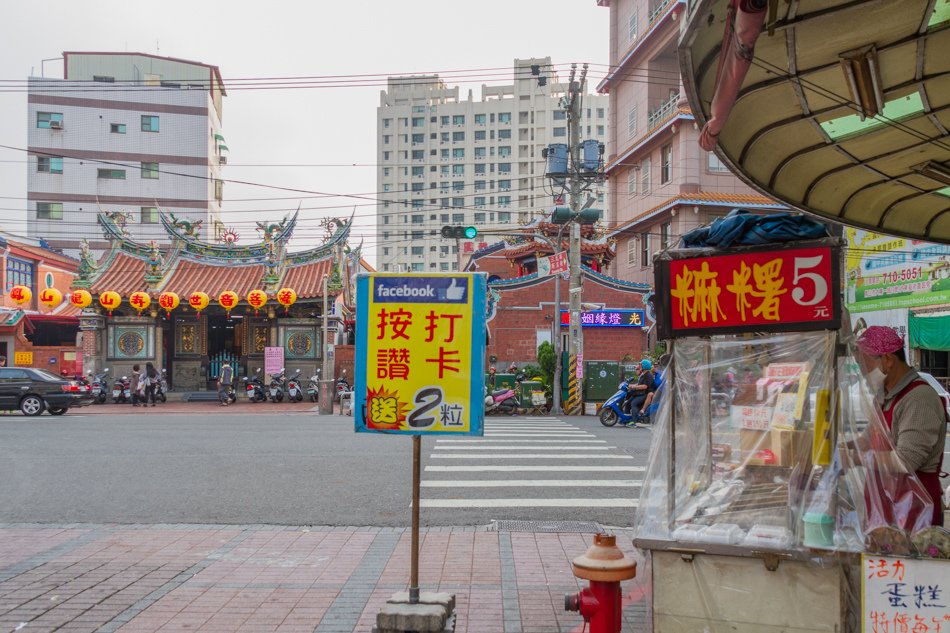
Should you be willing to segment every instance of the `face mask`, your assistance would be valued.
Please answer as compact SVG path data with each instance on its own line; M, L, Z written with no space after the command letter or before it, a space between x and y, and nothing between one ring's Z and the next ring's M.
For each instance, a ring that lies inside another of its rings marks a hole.
M886 374L878 367L876 367L870 371L867 377L869 384L874 392L879 392L883 390Z

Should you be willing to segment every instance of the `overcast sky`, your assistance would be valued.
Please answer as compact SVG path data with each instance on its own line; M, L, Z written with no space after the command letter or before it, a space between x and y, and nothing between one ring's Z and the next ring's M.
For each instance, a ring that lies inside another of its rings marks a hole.
M277 1L267 3L233 0L214 2L171 0L149 4L114 1L84 2L49 0L39 5L24 1L2 2L0 80L25 80L31 73L40 77L43 58L60 58L63 51L127 51L167 55L219 66L226 84L230 78L373 74L406 74L446 70L510 68L514 58L551 56L554 65L581 62L603 65L608 63L608 9L596 6L595 0L482 0L476 3L447 0ZM224 102L224 132L231 155L222 177L333 194L370 194L376 190L374 167L295 167L275 165L356 164L371 165L375 162L375 113L382 85L365 87L277 90L230 90ZM276 190L231 183L225 184L224 220L239 231L243 243L257 240L250 217L278 219L302 201L303 207L325 207L304 212L295 245L298 249L318 237L314 228L321 216L349 216L354 200L343 197L246 200L293 196ZM26 161L24 153L0 148L0 215L4 229L25 232ZM27 94L23 88L0 93L0 144L25 148L27 132ZM368 247L373 247L374 206L359 206L354 238L365 236ZM459 83L463 95L473 88L477 100L481 83L510 83L511 77L475 77ZM62 60L45 62L46 77L62 77ZM604 66L594 66L592 77L603 77ZM475 70L471 75L500 72Z

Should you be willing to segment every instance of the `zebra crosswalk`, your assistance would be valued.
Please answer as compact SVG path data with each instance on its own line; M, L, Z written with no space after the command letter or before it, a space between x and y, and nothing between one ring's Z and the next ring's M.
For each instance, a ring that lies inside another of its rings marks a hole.
M421 508L507 509L530 508L636 508L645 467L633 464L633 457L588 431L554 417L487 418L483 438L438 438L428 457L421 481Z

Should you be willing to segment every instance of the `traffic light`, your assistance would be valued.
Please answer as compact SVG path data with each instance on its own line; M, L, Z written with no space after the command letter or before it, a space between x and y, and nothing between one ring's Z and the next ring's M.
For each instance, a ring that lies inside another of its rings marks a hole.
M590 208L583 209L575 216L569 206L555 206L551 216L551 222L557 224L565 224L571 221L576 217L577 221L581 224L593 224L602 218L602 209Z
M457 226L447 225L442 227L441 232L441 237L448 239L466 239L470 240L475 238L478 232L476 227L472 226Z

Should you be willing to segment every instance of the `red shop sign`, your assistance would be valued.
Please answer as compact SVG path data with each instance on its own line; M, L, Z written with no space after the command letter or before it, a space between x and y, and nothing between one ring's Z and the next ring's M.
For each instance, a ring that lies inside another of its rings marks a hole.
M660 337L671 338L680 336L757 331L797 331L838 328L840 320L840 279L839 252L836 246L823 244L808 247L737 250L709 256L696 257L688 250L669 251L656 262L657 296L661 298L658 323Z

